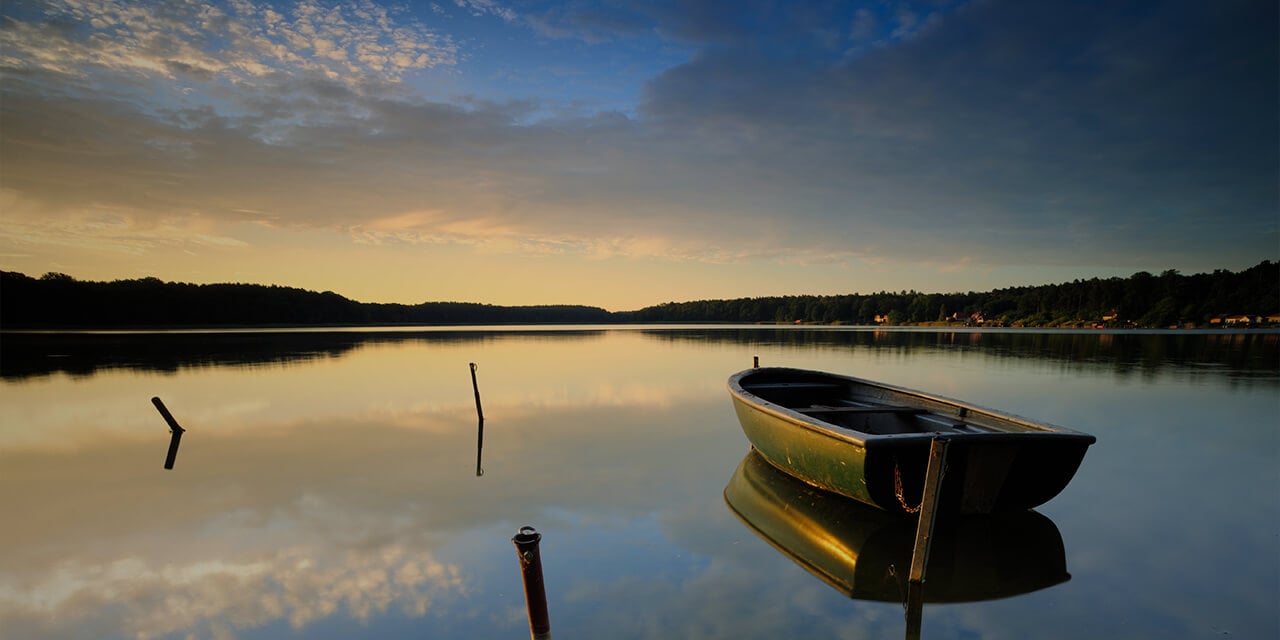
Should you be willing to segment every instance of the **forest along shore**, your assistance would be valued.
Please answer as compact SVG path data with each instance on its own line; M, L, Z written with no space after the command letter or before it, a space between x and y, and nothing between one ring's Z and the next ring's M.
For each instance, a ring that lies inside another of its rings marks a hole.
M1102 328L1243 328L1280 326L1280 264L1268 260L1246 270L1184 275L1172 269L1156 275L1141 271L1127 278L1077 280L1073 282L962 293L880 292L872 294L804 295L670 302L631 311L612 312L596 307L577 305L504 306L461 302L425 302L417 304L361 303L330 291L319 292L273 285L176 283L150 278L106 282L82 281L62 273L48 273L36 279L21 273L0 271L0 329L21 329L508 324L587 324L679 322L888 325L892 326Z

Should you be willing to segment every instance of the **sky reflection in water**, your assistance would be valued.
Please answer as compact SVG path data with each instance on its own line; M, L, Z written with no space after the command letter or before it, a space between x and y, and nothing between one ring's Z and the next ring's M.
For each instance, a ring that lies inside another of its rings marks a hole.
M925 638L1142 635L1268 637L1280 630L1273 604L1280 592L1280 508L1272 498L1279 481L1280 367L1276 336L952 334L720 328L551 332L416 332L275 337L239 351L223 336L98 338L93 346L12 334L2 336L4 382L0 384L0 474L7 525L0 529L0 626L15 637L333 637L407 635L438 638L523 637L528 632L512 536L523 523L541 530L552 625L556 637L895 637L905 631L901 604L848 599L769 546L726 508L722 492L749 449L730 408L723 381L759 354L763 363L840 371L947 395L1092 433L1099 439L1066 492L1040 509L1061 533L1070 581L1014 598L925 606ZM168 430L148 400L159 395L187 431L173 472L163 470ZM468 362L476 362L485 415L483 477L475 476L477 433ZM144 345L167 340L161 359L143 357Z

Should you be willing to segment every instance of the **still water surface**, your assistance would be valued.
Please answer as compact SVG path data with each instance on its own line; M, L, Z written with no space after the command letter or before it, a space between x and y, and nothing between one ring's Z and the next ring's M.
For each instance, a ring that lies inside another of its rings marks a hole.
M539 530L553 634L557 638L894 638L908 631L899 589L904 526L803 491L754 465L725 391L725 378L753 362L836 371L949 396L1097 435L1074 481L1056 498L1014 525L984 525L958 534L935 557L921 622L923 638L1275 638L1280 630L1280 334L888 331L844 328L591 327L585 328L105 334L2 334L0 340L0 636L7 638L523 638L529 631L513 536L522 524ZM827 536L776 547L755 531L797 519ZM158 395L186 429L173 471L163 469L170 433L149 399ZM832 551L849 576L821 579L794 559ZM788 505L740 490L744 472L763 486L810 497ZM486 423L479 433L469 363L475 361ZM758 513L785 514L762 527Z

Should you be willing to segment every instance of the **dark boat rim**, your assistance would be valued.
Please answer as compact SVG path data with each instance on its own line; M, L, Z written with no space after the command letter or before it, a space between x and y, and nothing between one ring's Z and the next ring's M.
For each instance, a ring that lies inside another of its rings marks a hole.
M756 410L798 426L860 446L888 445L895 442L937 438L942 432L872 434L838 426L768 400L746 389L743 384L744 379L754 375L769 375L781 377L802 376L809 378L827 378L831 380L884 391L916 401L928 406L929 412L940 413L932 407L945 407L954 410L959 417L978 415L1013 424L1026 431L1019 432L947 433L943 437L959 440L968 439L1017 441L1022 440L1043 441L1047 439L1084 440L1091 444L1097 440L1094 436L1056 425L989 408L948 397L899 386L847 375L815 370L784 367L761 367L746 369L730 376L728 383L729 390L734 399Z

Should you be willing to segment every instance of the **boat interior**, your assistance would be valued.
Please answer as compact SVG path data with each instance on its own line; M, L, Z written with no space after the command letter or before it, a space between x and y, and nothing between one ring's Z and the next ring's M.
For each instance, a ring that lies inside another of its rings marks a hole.
M743 384L743 389L769 401L835 426L863 433L879 435L917 433L989 433L1005 431L965 420L966 409L960 408L952 416L922 408L893 404L891 398L852 395L849 385L835 382L764 382Z

